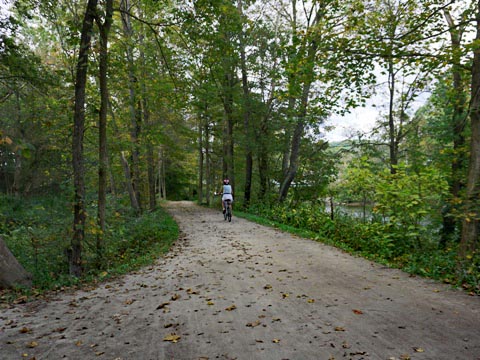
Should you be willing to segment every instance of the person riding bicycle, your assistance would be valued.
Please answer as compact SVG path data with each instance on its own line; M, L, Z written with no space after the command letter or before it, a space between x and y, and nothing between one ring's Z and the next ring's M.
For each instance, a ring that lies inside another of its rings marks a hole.
M233 192L232 187L229 183L229 179L228 178L223 180L222 202L223 211L224 215L226 211L226 205L225 201L227 200L231 200L229 201L233 202Z

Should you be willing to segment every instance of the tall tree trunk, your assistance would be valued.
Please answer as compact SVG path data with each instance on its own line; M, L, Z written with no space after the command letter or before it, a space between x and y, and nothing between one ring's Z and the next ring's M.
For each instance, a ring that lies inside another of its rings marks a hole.
M198 187L197 191L198 195L198 203L201 204L203 203L203 193L204 171L204 165L205 161L204 157L204 150L203 125L203 118L202 114L198 114L198 162L199 168L198 172L199 176L198 181Z
M105 18L102 24L101 19L97 18L97 22L100 32L100 56L99 71L100 93L101 101L99 117L99 163L98 174L99 178L98 191L98 207L97 222L100 229L97 235L96 248L98 261L97 262L100 267L103 259L104 245L105 223L106 211L106 199L107 177L108 163L107 140L107 117L109 102L107 73L108 71L108 37L112 23L113 9L113 0L107 0L106 5Z
M121 156L121 160L122 166L124 170L126 184L128 193L130 198L130 202L132 206L133 209L138 209L139 207L138 201L136 195L136 193L133 187L133 182L131 178L131 172L128 161L126 157L124 152L122 151L120 155Z
M452 17L448 11L444 11L444 15L449 27L453 59L452 73L454 94L454 102L452 118L453 150L453 156L451 165L452 173L452 177L450 183L450 194L451 200L459 198L460 190L464 187L463 180L465 175L466 163L464 148L466 143L465 138L464 131L466 123L466 98L463 84L460 54L461 41L463 36L463 26L456 26ZM461 226L461 223L451 214L451 204L443 213L443 225L440 246L445 247L448 241L452 236L457 226Z
M251 129L250 119L251 115L250 92L248 83L247 64L246 65L245 35L244 31L241 31L240 35L240 61L242 81L243 97L243 117L245 141L245 174L244 197L244 207L248 208L250 204L251 196L253 165L253 157L252 144L251 142L253 134ZM243 18L243 0L238 0L238 10L241 17Z
M20 193L21 184L22 162L22 156L18 148L15 152L15 165L13 182L12 187L12 191L13 195L18 196ZM20 137L23 137L24 130L22 125L21 112L21 107L20 94L18 90L15 91L16 107L16 117L17 123L19 127L18 131Z
M304 134L311 86L314 79L314 61L318 46L316 41L312 41L309 46L308 50L306 69L306 76L303 80L303 86L298 110L296 112L296 123L291 142L289 165L280 187L278 202L283 202L286 198L288 194L288 191L297 173L301 140Z
M211 191L212 181L211 166L210 143L210 134L209 119L207 116L207 120L205 123L204 137L205 139L205 164L206 170L205 168L206 186L206 199L207 205L208 207L211 203Z
M234 147L233 130L234 124L233 107L234 99L233 101L234 78L234 70L232 67L225 76L224 81L224 97L223 101L224 107L224 119L223 154L223 176L224 178L228 177L233 187L234 185Z
M158 165L159 171L159 190L161 198L161 199L165 200L167 199L166 188L166 180L164 152L162 145L159 150L159 157L158 155L159 161L159 167Z
M480 215L480 121L480 48L476 47L474 53L472 72L470 110L471 135L470 150L470 156L466 189L466 208L465 217L462 222L462 230L459 254L461 260L465 261L471 253L475 251L478 245L480 229L479 228L480 223L479 219ZM476 23L477 30L476 37L476 41L480 41L480 0L477 4Z
M85 95L88 64L88 57L90 49L93 26L94 19L96 15L97 0L88 0L82 27L80 46L76 70L75 89L75 97L74 120L72 148L72 159L74 183L74 206L73 235L71 243L70 264L70 273L75 276L81 276L82 272L82 246L85 234L84 231L86 219L85 198L84 167L83 141L84 137L85 109Z
M140 117L137 111L136 105L137 105L136 93L137 79L135 75L135 69L133 52L133 48L130 43L133 37L133 30L131 25L131 21L129 13L130 9L130 5L129 0L121 0L123 30L127 40L126 48L126 52L129 80L129 104L131 123L130 137L132 145L131 156L132 163L131 167L131 176L132 186L135 192L136 204L132 204L132 206L137 213L141 213L142 203L140 197L140 182L139 159L139 145L140 123Z
M389 112L388 117L389 139L390 168L390 174L396 174L396 167L398 163L398 156L396 136L395 126L394 111L395 89L395 74L393 64L393 59L390 59L388 65L388 74L389 96Z

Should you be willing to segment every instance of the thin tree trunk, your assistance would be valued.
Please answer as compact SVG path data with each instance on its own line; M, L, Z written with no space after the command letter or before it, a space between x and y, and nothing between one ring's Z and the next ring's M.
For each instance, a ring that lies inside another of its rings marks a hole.
M12 193L16 196L20 195L21 179L22 161L22 157L17 149L15 152L15 166L13 182L12 187ZM17 122L19 125L19 131L21 137L23 132L22 126L21 117L21 107L20 96L19 91L15 91L16 99L16 112Z
M197 191L198 195L198 203L201 204L203 203L203 192L204 172L204 161L205 163L203 147L204 140L203 137L203 127L202 118L203 118L202 114L199 114L198 119L198 160L199 170L198 187Z
M243 116L245 140L245 174L244 197L244 207L248 208L250 203L251 196L253 165L253 156L251 140L253 133L250 128L251 127L250 120L251 115L250 102L250 95L247 71L245 43L245 34L242 30L239 36L240 36L240 61L242 81L243 97ZM238 10L241 17L243 18L243 0L238 0Z
M85 199L84 166L83 141L84 137L85 109L85 95L88 64L88 57L90 49L93 26L94 19L96 15L97 0L88 0L82 27L80 46L76 70L75 89L75 97L74 120L72 148L72 159L74 183L74 206L73 235L71 243L70 269L70 273L75 276L81 276L82 272L82 246L85 234L84 230L86 218Z
M233 108L233 95L232 93L234 84L233 83L233 73L225 75L224 120L224 134L223 139L224 143L223 150L224 155L223 158L223 178L230 178L230 182L234 187L234 151L233 128L234 123Z
M206 171L205 169L206 185L206 197L207 205L208 207L211 203L211 188L212 184L211 167L210 143L210 139L209 118L207 118L207 120L205 124L205 132L204 130L205 136L205 163Z
M129 104L131 123L130 137L132 146L131 155L132 164L131 167L131 176L132 186L135 192L136 203L134 209L137 213L141 213L142 203L140 197L140 182L139 159L139 145L140 123L140 118L137 112L136 106L137 102L136 95L136 89L137 79L135 75L133 48L129 42L132 41L133 33L130 16L128 13L130 6L129 0L121 0L121 6L124 11L122 14L122 19L123 29L127 40L126 53L128 67L129 83Z
M106 197L108 160L107 143L107 117L109 101L107 73L108 71L108 37L112 23L113 9L113 0L106 0L106 9L104 22L97 18L97 24L100 30L100 58L99 71L100 93L101 100L99 118L99 163L98 174L99 178L98 191L98 207L97 222L100 230L97 234L96 248L97 254L97 264L101 266L103 257L104 247L105 221L106 213Z
M464 148L466 143L465 138L464 131L466 123L466 98L463 85L459 54L463 32L463 27L455 25L453 19L448 11L444 11L444 15L449 27L451 41L452 51L454 55L452 70L454 97L454 102L452 118L453 150L453 156L451 165L452 173L452 178L450 182L450 193L451 201L459 197L460 191L464 186L462 179L464 179L466 167L466 158L464 154ZM448 241L452 236L457 226L461 226L461 223L451 214L451 204L443 213L443 225L440 246L445 247Z
M296 175L298 168L299 154L302 136L303 137L306 124L306 118L309 100L310 91L314 75L313 64L318 45L317 45L316 41L312 41L308 50L307 61L308 63L307 67L308 77L304 80L302 92L300 99L300 103L297 115L297 122L292 136L290 153L289 166L280 187L279 196L279 202L283 202L286 198L290 187Z
M125 155L124 151L122 151L120 155L121 155L121 162L124 169L125 178L126 182L127 190L129 194L131 204L133 209L138 209L139 207L138 201L136 197L136 193L133 187L133 183L131 177L131 173L128 161Z
M393 65L393 61L391 58L388 65L388 70L389 98L389 112L388 116L389 138L389 143L390 165L390 173L395 175L396 171L396 167L398 163L397 152L394 115L393 109L394 107L395 85L395 75Z

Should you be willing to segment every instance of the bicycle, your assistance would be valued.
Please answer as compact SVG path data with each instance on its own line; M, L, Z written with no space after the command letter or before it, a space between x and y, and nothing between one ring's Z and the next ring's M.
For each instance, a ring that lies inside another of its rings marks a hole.
M226 201L225 199L225 209L224 218L225 222L227 219L230 223L232 218L231 204L231 200L227 199Z

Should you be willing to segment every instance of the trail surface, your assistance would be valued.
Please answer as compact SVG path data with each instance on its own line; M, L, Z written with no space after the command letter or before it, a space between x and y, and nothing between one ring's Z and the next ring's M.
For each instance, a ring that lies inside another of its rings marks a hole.
M409 276L399 271L386 268L318 243L293 236L234 217L232 223L224 222L220 212L202 208L187 202L174 202L167 206L179 223L182 235L170 253L152 266L93 289L61 294L50 301L40 301L16 306L0 311L0 359L199 359L273 359L323 360L336 359L443 359L480 360L480 299L450 289L444 285Z

